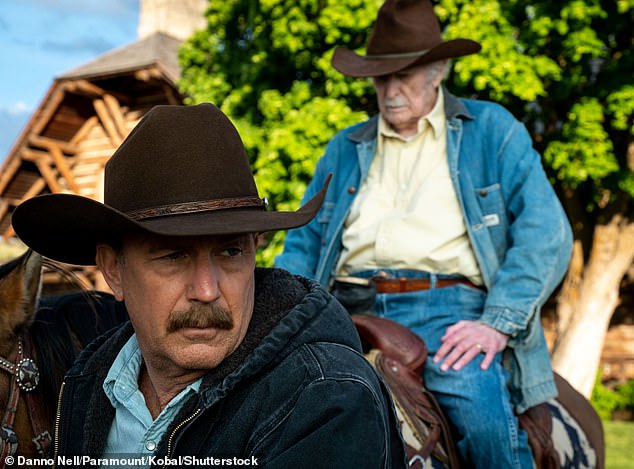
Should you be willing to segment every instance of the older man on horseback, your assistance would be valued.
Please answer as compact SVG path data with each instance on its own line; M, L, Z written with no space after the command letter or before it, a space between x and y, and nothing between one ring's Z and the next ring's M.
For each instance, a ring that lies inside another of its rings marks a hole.
M352 310L362 310L396 320L423 337L431 353L424 371L424 379L449 417L465 467L494 468L532 468L531 452L515 414L552 398L557 393L540 319L540 309L566 271L571 249L571 231L564 212L548 180L525 128L508 112L494 103L456 98L441 86L450 59L478 52L481 45L466 39L442 41L438 19L429 0L387 0L380 10L364 56L339 47L332 57L333 66L347 76L372 78L377 96L380 115L344 130L332 139L317 167L305 198L315 195L330 172L334 174L321 211L311 223L288 234L283 252L275 264L334 288L335 295Z
M228 118L211 104L193 106L156 106L141 121L106 164L104 204L76 195L54 194L30 199L17 208L12 219L17 234L38 253L63 262L86 265L97 264L117 299L124 302L131 321L105 335L87 347L68 373L61 390L57 418L54 456L129 457L144 467L155 461L185 461L181 457L211 458L225 465L257 465L269 468L309 467L338 468L362 467L389 468L405 466L404 450L390 397L370 365L364 360L353 324L341 306L316 283L281 270L255 268L257 233L300 226L310 221L320 207L326 188L296 212L268 212L266 201L259 197L240 137Z

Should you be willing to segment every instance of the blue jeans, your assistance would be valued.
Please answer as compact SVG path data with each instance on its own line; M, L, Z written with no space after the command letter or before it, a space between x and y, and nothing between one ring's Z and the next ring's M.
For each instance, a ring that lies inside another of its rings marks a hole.
M486 293L479 289L460 284L450 287L434 288L436 278L451 277L416 271L383 269L390 277L428 277L431 281L432 289L415 292L376 294L376 314L394 320L411 329L426 342L429 354L424 373L424 378L427 388L434 393L450 422L458 449L464 466L484 469L533 468L532 457L525 432L519 428L517 419L513 411L506 383L508 375L502 364L502 353L498 355L487 371L478 368L485 355L480 355L459 371L440 371L440 363L433 363L433 357L441 344L441 339L447 328L461 320L477 320L481 315ZM369 277L378 272L366 271L353 275Z

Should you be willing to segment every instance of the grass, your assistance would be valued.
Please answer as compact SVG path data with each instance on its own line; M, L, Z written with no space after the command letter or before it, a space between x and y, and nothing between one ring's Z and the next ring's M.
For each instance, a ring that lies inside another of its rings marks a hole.
M612 421L604 421L604 426L606 446L606 469L630 469L634 468L634 422Z

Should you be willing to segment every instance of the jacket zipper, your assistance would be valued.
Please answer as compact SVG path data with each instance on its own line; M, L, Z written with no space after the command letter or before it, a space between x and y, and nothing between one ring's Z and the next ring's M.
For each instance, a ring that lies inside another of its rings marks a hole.
M197 415L201 413L202 408L198 408L193 414L183 421L176 426L172 432L168 440L168 446L167 451L165 456L165 460L170 459L173 448L173 441L177 432L184 426L193 420ZM163 469L167 466L163 465Z
M57 407L57 411L55 423L55 429L54 452L53 469L55 469L57 466L56 462L58 457L59 451L59 439L61 419L61 409L62 397L65 385L65 381L63 381L61 385L58 397Z
M65 380L60 388L57 405L57 411L55 423L54 457L53 469L57 467L56 463L59 452L59 438L61 422L61 406L63 393L65 385ZM177 432L185 425L195 418L202 410L202 408L198 408L193 414L175 427L170 436L168 442L168 449L165 458L169 460L172 450L173 441ZM165 468L164 464L163 468Z

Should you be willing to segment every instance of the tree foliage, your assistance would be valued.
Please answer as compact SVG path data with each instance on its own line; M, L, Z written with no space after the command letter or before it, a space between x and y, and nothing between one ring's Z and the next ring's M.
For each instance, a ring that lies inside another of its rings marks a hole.
M570 215L578 237L584 238L597 222L616 212L630 215L634 188L634 51L632 35L634 28L634 0L601 1L597 0L528 1L520 0L439 0L435 7L444 28L445 38L465 37L479 41L484 49L478 54L455 60L447 85L453 93L501 102L527 125ZM181 84L191 103L210 101L216 103L234 121L244 139L261 195L266 196L276 210L295 210L327 141L339 130L376 112L375 95L370 80L345 78L329 64L335 46L344 46L364 53L366 41L382 0L212 0L207 14L208 28L192 37L181 50L183 73ZM268 265L279 251L283 235L278 233L259 261Z

